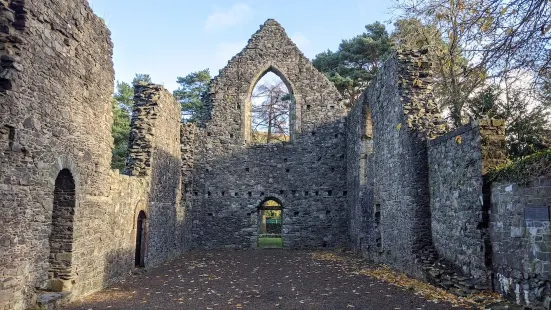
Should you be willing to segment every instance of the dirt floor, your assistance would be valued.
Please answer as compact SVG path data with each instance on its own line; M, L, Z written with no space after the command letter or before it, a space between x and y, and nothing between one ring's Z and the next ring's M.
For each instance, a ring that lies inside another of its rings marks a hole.
M377 310L416 309L463 309L444 302L428 301L412 289L400 288L358 272L364 263L350 254L323 252L295 251L278 249L266 249L262 250L238 251L231 250L219 251L199 251L189 252L177 260L129 277L124 281L73 304L66 308L75 310L104 309L284 309L373 309Z

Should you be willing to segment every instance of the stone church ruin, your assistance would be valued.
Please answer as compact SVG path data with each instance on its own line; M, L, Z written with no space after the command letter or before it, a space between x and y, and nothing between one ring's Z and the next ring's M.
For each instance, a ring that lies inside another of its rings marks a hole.
M100 289L131 273L136 267L155 266L192 249L257 248L266 201L274 200L281 214L281 238L284 249L351 248L370 259L463 295L490 288L523 305L548 306L551 301L551 231L548 212L551 204L551 177L543 175L523 183L503 178L490 183L486 173L506 161L504 123L498 120L479 120L449 133L432 98L432 74L426 51L402 51L389 58L374 81L351 109L346 108L336 89L297 48L277 22L268 19L211 83L204 110L195 124L181 123L179 103L161 85L136 85L127 163L125 171L111 170L113 65L110 32L83 0L1 0L0 7L0 209L3 218L0 233L0 309L25 309L40 303L47 292L59 292L63 300L71 300ZM254 85L269 71L280 77L294 98L289 110L289 141L257 145L251 139L251 96Z

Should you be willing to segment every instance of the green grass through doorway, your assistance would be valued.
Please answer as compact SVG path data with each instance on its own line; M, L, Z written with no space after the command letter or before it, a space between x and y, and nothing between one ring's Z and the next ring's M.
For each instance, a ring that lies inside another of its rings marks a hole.
M282 238L259 238L258 241L258 247L261 248L282 248L283 244L282 243Z

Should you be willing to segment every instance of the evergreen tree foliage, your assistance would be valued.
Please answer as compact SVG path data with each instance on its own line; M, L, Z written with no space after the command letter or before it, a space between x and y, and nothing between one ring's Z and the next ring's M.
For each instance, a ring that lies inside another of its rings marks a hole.
M199 71L193 72L183 77L177 77L177 83L181 86L173 92L174 96L181 104L182 108L182 120L185 122L195 122L199 113L203 107L203 101L211 80L209 69L205 69Z

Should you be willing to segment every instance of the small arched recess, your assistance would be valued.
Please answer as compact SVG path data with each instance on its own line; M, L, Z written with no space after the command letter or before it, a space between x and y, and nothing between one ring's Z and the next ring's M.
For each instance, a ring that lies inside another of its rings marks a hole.
M297 104L297 96L294 85L289 80L275 65L271 65L258 72L251 81L242 110L242 134L245 144L252 143L252 100L254 88L261 79L269 72L273 73L282 80L290 94L295 99L291 101L289 109L289 135L290 141L294 140L296 136L300 131L300 104Z
M73 243L74 219L76 203L76 193L75 180L72 173L69 169L65 169L60 170L55 180L53 196L53 205L51 223L51 228L49 238L49 278L47 286L49 290L57 292L66 291L70 291L75 282L72 263L73 259Z

